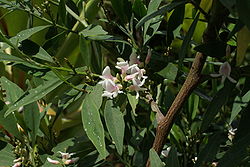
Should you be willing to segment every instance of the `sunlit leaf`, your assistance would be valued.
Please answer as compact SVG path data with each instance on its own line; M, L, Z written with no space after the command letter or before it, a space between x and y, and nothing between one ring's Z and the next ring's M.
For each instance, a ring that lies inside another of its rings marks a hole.
M91 93L86 95L82 105L82 109L81 113L83 125L85 131L88 137L92 142L98 151L102 159L106 158L108 154L106 150L104 136L104 130L103 125L101 121L99 110L101 106L102 102L102 88L100 85L96 85Z
M125 123L123 118L123 114L121 112L119 107L115 106L111 100L108 100L106 103L104 113L105 122L108 129L109 133L112 138L114 142L116 147L119 154L122 155L123 147L123 141L125 129Z
M245 25L237 34L237 50L236 61L236 65L239 66L243 63L245 56L247 50L250 42L250 30Z

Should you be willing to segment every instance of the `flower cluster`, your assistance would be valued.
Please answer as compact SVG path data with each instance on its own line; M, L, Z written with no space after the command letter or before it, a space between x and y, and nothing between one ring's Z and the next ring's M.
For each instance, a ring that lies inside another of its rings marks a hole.
M59 151L59 152L61 155L62 160L63 164L68 165L68 164L72 164L79 160L79 158L77 157L75 158L71 158L72 155L74 155L74 153L64 153ZM48 157L47 159L49 163L50 162L52 164L61 164L60 161L56 160L54 160Z
M102 76L100 76L100 78L104 79L98 83L101 84L104 89L104 93L101 95L112 99L116 97L119 93L123 93L122 88L123 90L123 87L121 83L125 82L129 83L128 90L137 92L136 93L136 97L138 100L139 96L139 91L142 91L147 89L142 87L144 83L148 76L144 76L145 72L147 72L143 69L139 69L138 64L134 64L130 65L128 62L121 59L120 58L115 67L121 71L121 75L118 78L111 75L110 68L111 67L107 66L103 69ZM121 80L117 79L120 78Z

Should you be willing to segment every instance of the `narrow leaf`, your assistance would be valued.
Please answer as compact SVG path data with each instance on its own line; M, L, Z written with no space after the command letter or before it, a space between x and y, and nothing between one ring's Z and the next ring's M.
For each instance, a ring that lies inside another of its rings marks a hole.
M99 109L102 103L102 88L100 85L96 85L91 93L86 95L82 105L82 111L81 113L83 125L84 130L85 130L88 137L92 142L98 151L102 159L106 158L108 154L105 147L104 132L103 124L102 124L100 116Z
M109 133L112 138L114 142L116 147L119 154L122 155L123 145L124 134L125 128L125 123L123 118L123 114L121 112L119 107L116 107L114 106L112 101L110 100L109 99L106 103L105 109L104 112L104 116L107 128L108 128Z
M236 61L236 65L239 66L243 63L245 56L245 54L248 48L248 46L250 42L250 30L245 25L237 34L237 50Z
M21 107L36 101L42 98L52 91L56 88L63 83L63 81L57 78L53 78L55 79L44 82L44 84L39 86L36 88L29 90L27 94L10 106L8 110L6 111L5 116L9 115L12 112L16 110Z
M136 107L139 101L140 100L136 99L136 96L134 96L128 93L127 95L129 103L130 103L132 110L135 116L137 116L136 111Z

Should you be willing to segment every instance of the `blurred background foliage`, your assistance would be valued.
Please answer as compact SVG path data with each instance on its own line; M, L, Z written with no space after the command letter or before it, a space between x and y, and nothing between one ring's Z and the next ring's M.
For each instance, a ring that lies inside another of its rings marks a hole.
M250 166L250 137L249 124L250 116L249 112L250 88L250 54L249 50L250 34L250 22L248 15L250 4L249 0L108 0L0 0L0 26L1 30L0 39L0 81L1 85L0 118L0 166L12 166L14 159L23 158L19 161L24 166L42 166L46 167L55 166L47 161L47 157L60 160L60 155L57 151L72 153L74 157L80 157L79 161L66 166L113 166L117 167L126 166L144 167L149 157L152 167L165 166L177 167L202 166L216 166L223 167ZM109 65L114 72L118 57L128 61L131 55L136 55L140 62L140 67L145 69L148 77L146 85L163 114L165 115L186 78L197 51L204 53L208 56L202 72L202 81L189 97L177 118L166 141L162 154L158 155L151 149L157 124L154 113L143 92L138 101L133 93L122 94L112 101L101 97L102 89L97 85L104 66ZM211 14L215 3L221 5L229 12L222 26L218 31L217 40L209 43L203 43L203 34L207 27L209 18L217 18ZM223 84L219 78L212 78L210 74L218 73L220 66L227 61L231 66L231 77L237 80L237 84L231 82L227 79ZM150 61L146 60L146 56L150 56Z

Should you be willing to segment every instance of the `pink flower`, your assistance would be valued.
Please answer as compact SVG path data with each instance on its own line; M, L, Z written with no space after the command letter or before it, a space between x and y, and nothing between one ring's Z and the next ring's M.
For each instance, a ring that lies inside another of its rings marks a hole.
M138 64L142 63L141 62L140 63L139 58L135 52L133 52L130 56L130 58L129 65Z
M105 79L109 79L113 81L116 80L116 77L114 77L111 75L110 68L109 66L106 66L103 71L102 73L102 77L101 75L100 78Z
M145 60L145 64L148 64L150 61L152 54L151 49L149 47L148 52Z
M127 71L129 67L129 65L127 61L121 61L116 63L118 64L115 66L117 69L120 69L122 74L126 74Z
M132 65L128 68L129 76L128 74L125 78L125 80L133 80L131 79L136 78L140 80L142 79L146 79L148 77L143 75L145 74L143 73L147 72L143 69L140 69L138 66L138 64L134 64Z
M236 82L230 75L231 71L231 67L229 63L228 62L224 62L220 67L219 74L209 74L213 77L218 77L222 76L222 82L223 84L226 78L230 80L232 83L236 83Z
M50 159L52 158L47 157L47 161L51 163L52 164L60 164L60 162L56 160Z
M63 159L64 164L66 164L66 165L74 163L79 160L79 157L75 158L74 158L66 160L64 161Z
M74 155L74 153L64 153L60 151L59 152L61 155L62 159L67 159L71 158L72 155Z
M21 162L17 162L11 167L20 167L21 166Z
M103 92L102 96L105 96L112 99L113 98L115 98L119 93L123 93L123 92L119 90L123 87L122 86L118 84L117 86L113 81L109 79L104 79L106 80L102 81L102 83L101 83L103 88L105 89L104 94Z

